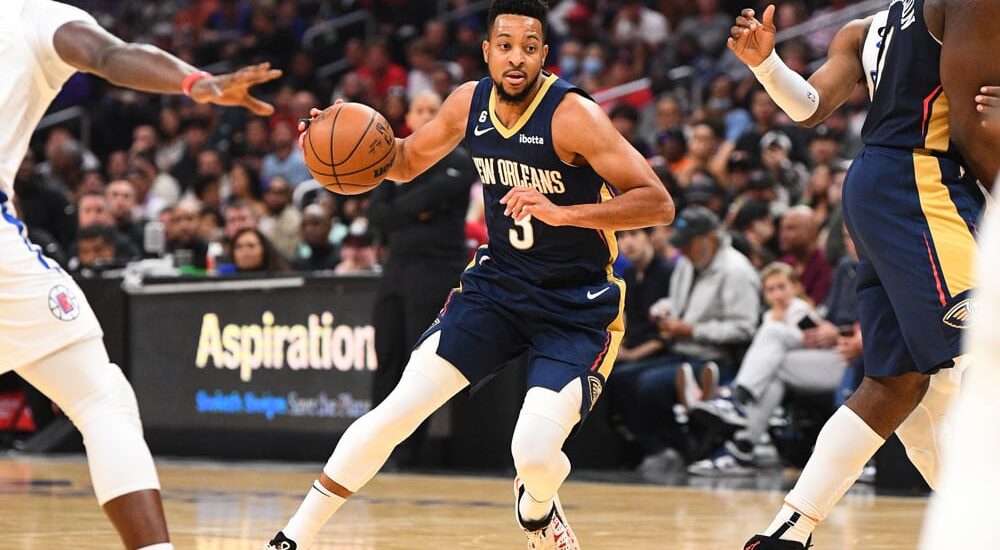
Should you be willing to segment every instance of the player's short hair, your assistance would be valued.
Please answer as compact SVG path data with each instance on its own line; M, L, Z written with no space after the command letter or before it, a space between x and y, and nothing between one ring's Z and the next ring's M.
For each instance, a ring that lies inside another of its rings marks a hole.
M520 15L530 17L536 19L541 23L543 38L547 32L547 17L549 9L548 4L545 0L494 0L491 5L488 13L487 22L487 29L492 30L497 17L501 15Z

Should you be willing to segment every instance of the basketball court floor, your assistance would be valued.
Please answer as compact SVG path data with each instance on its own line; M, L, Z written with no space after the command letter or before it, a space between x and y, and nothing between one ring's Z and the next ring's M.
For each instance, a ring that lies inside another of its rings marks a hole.
M701 482L696 488L576 481L570 481L560 493L568 516L585 549L737 550L753 531L767 525L782 500L781 483L767 490L755 489L768 483ZM524 540L512 517L512 483L508 478L381 474L340 511L326 527L313 548L317 550L511 549L524 548ZM164 498L174 545L180 550L258 550L297 507L321 464L236 464L158 460ZM0 458L0 529L7 547L28 550L105 550L119 548L118 539L95 502L83 458ZM817 550L880 550L915 549L926 500L922 498L874 496L861 489L851 492L817 533Z

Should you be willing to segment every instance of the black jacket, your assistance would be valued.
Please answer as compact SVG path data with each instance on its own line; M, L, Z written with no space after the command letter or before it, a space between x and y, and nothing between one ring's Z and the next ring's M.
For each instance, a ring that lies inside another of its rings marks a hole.
M470 188L477 176L469 154L463 149L457 149L409 183L399 184L389 181L383 182L372 194L367 216L374 229L380 232L388 246L390 258L394 260L412 258L439 260L452 260L466 256L465 231L465 218L469 203Z

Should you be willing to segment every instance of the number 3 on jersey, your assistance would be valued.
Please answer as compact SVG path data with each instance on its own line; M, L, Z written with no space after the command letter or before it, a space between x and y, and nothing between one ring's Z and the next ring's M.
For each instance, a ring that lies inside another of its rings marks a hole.
M512 246L519 250L528 250L534 245L534 235L531 215L527 215L519 221L515 221L515 224L522 230L519 232L516 227L509 230L509 241Z

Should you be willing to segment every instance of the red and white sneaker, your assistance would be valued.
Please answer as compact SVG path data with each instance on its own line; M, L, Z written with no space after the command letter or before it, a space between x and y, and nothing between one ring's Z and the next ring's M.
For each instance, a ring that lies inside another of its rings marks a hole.
M516 520L526 534L529 550L579 550L580 546L576 537L567 521L557 495L553 500L553 507L548 517L540 521L526 522L521 517L519 509L519 502L525 490L524 485L519 478L515 478L515 516Z

